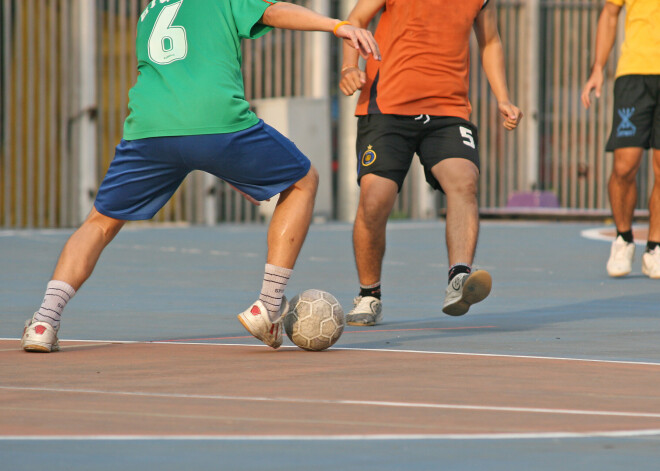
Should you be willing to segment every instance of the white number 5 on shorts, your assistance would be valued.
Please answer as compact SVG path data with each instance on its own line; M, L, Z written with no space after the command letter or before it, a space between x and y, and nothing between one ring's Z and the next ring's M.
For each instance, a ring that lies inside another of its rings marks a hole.
M464 139L462 142L466 145L474 149L476 149L474 139L472 135L472 131L468 128L461 126L459 128L461 135Z

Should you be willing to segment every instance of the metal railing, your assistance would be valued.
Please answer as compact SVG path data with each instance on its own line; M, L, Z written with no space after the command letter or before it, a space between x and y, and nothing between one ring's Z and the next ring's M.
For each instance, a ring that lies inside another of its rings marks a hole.
M138 16L149 0L0 0L0 227L70 227L80 223L113 156L127 112L127 92L136 79L134 40ZM540 189L555 192L562 208L608 209L606 182L613 158L603 150L611 122L613 77L620 40L608 64L602 98L588 111L579 102L579 93L589 73L597 20L602 4L601 0L498 0L500 32L505 49L507 73L512 99L527 115L516 132L504 131L473 40L470 98L473 106L472 119L479 128L482 168L480 206L505 208L512 193ZM278 30L243 45L244 73L247 99L319 95L319 88L337 104L336 78L318 80L337 71L339 41L329 39L326 66L307 67L315 34ZM194 172L154 220L164 222L213 223L223 221L259 221L260 213L220 181ZM396 210L405 217L416 216L415 203L429 196L407 181ZM644 208L653 180L650 158L639 173L639 208ZM337 17L340 0L300 0L305 6L331 5L329 10ZM530 27L530 13L536 13L537 25ZM438 213L444 204L440 195L435 202ZM332 175L336 194L342 182ZM85 78L88 70L94 70L95 79ZM80 35L91 29L91 39ZM335 142L334 159L341 143Z
M1 73L0 80L2 98L0 136L0 225L7 227L43 227L66 226L74 223L70 209L75 198L72 188L76 180L71 167L71 139L72 123L76 117L72 110L72 71L76 65L69 33L71 27L70 2L60 0L16 1L3 0L0 12Z

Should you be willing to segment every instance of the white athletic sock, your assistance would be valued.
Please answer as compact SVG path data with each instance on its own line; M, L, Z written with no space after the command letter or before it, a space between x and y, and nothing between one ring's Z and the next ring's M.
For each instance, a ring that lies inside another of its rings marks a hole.
M286 286L289 280L293 270L269 264L266 264L262 289L259 298L267 309L271 322L276 322L279 318L279 311Z
M76 291L68 284L62 281L52 280L48 284L42 304L38 311L33 315L33 320L37 322L47 322L57 329L59 326L62 312L68 302L74 296Z

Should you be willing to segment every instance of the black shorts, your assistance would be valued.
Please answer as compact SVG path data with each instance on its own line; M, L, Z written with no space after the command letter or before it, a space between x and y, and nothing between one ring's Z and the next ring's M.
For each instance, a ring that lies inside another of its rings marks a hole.
M614 89L614 113L612 129L606 148L607 152L620 148L635 147L660 149L660 75L627 75L616 78Z
M373 114L359 117L358 124L357 150L358 164L358 184L364 175L372 173L396 182L400 191L414 155L416 152L425 170L426 180L434 189L442 190L439 183L431 173L431 169L442 160L449 158L464 158L472 162L479 168L478 138L477 127L467 120L456 117L431 117L427 115L411 116Z

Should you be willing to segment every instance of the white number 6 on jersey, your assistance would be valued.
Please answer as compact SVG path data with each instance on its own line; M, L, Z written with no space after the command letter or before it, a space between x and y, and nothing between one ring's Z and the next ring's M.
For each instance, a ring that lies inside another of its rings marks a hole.
M148 42L148 51L150 60L157 64L165 65L185 58L187 54L187 40L185 28L180 26L172 26L183 1L165 6L161 11L156 21Z
M461 126L459 128L461 136L465 139L462 142L466 145L473 148L474 149L476 149L474 139L472 133L472 131L468 128Z

